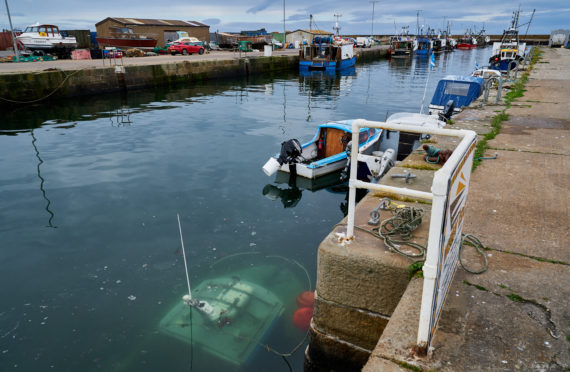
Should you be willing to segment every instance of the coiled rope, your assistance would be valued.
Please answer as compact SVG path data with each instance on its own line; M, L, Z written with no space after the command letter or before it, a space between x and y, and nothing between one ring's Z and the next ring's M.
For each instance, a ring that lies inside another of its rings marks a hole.
M360 226L354 226L355 229L366 232L380 239L383 239L386 246L392 251L408 259L414 263L421 263L425 262L426 247L420 244L410 241L413 237L412 232L421 224L425 211L421 208L399 205L388 209L393 213L393 216L383 221L380 226L372 229L371 230ZM480 274L484 272L488 269L488 261L484 250L487 249L476 236L469 234L463 234L459 249L459 262L462 268L468 272L474 274ZM482 257L483 267L478 270L472 270L465 266L462 259L463 248L466 244L475 248L478 254ZM401 246L407 246L417 251L416 253L404 252ZM401 239L394 239L397 235ZM343 223L336 226L347 225Z

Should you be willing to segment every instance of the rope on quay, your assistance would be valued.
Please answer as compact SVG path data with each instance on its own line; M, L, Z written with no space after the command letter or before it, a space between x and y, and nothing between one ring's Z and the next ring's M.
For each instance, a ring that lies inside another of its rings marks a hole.
M84 69L77 70L70 74L66 74L64 70L60 69L55 69L62 72L65 76L65 77L59 85L51 92L45 96L41 98L33 100L27 101L23 101L11 100L6 98L0 97L1 102L2 101L19 104L26 104L35 103L46 99L58 91L64 84L68 79L79 72L89 68L82 68Z
M387 247L392 251L408 259L414 263L421 263L425 262L426 246L410 241L413 237L412 232L421 224L425 211L422 209L409 206L398 205L389 209L393 214L393 216L383 221L379 227L370 229L360 226L354 226L355 229L368 233L379 239L383 239ZM463 234L459 249L459 262L462 268L468 272L474 274L481 274L488 270L488 261L484 251L486 248L477 237L471 234ZM483 266L480 270L473 270L464 265L462 258L463 249L465 245L473 246L482 258ZM401 249L401 245L410 247L416 251L415 253L405 252ZM346 226L346 223L339 223L332 228L339 226ZM392 237L400 235L400 240L396 240Z

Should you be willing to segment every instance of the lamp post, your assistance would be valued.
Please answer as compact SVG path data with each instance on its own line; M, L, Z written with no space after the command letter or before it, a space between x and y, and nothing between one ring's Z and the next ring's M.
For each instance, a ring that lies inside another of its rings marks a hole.
M10 13L7 0L5 0L5 3L8 16L9 20L10 27L12 39L13 41L14 49L16 56L16 62L19 62L19 52L17 46L16 40L13 29Z
M286 47L286 36L285 19L285 0L283 0L283 48L285 51Z
M372 14L372 18L371 33L371 37L374 37L373 31L374 21L374 16L375 4L379 2L379 0L371 0L368 2L372 3L373 7Z

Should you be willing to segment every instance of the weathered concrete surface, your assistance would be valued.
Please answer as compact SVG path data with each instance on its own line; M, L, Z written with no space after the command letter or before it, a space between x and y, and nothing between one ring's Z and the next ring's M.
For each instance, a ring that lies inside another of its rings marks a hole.
M307 352L312 370L351 370L361 368L371 352L408 285L410 260L398 254L389 251L382 240L366 232L356 229L354 241L342 242L338 239L346 230L346 226L340 224L323 241L319 247L314 317L311 325L310 344ZM368 225L370 211L377 207L382 199L369 194L358 205L355 217L355 225L370 231L374 226ZM425 245L427 241L430 211L430 205L414 203L400 203L424 209L426 213L422 224L414 233L413 242ZM390 216L392 212L380 211L382 221ZM402 245L401 250L411 253L416 253Z
M412 349L416 343L420 310L423 279L418 278L414 278L410 283L392 316L369 360L363 370L367 372L382 371L382 369L376 369L375 367L379 362L381 366L394 360L418 367L419 365L412 353Z
M318 296L328 301L369 311L386 316L390 316L397 305L408 284L409 278L408 266L412 263L407 258L389 251L382 240L368 233L355 229L355 240L345 243L339 243L339 234L346 232L346 226L338 226L324 239L319 247L316 288ZM358 205L358 210L355 216L355 226L370 230L373 226L368 225L369 213L378 206L382 199L368 194ZM427 240L429 221L431 210L430 205L413 203L401 203L424 209L425 215L421 225L414 233L414 238L410 241L425 245ZM381 221L390 216L391 212L381 211ZM411 248L402 247L406 252L414 253Z
M464 231L475 233L482 238L488 247L570 263L570 249L568 249L568 187L570 183L570 157L561 155L506 151L498 150L498 159L486 161L478 167L471 182L467 207Z
M385 329L369 363L379 360L396 360L428 370L455 371L461 370L502 371L524 370L567 371L570 365L567 337L570 333L570 275L568 237L568 190L570 183L567 147L570 93L570 50L544 48L543 63L536 64L531 74L524 97L517 99L508 111L510 117L497 137L489 142L491 154L496 151L499 159L484 161L471 176L464 232L474 234L492 249L485 252L489 261L489 269L481 275L473 275L459 267L443 309L429 358L415 358L412 352L417 330L421 290L413 280ZM465 266L475 269L481 267L480 259L471 248L466 248L463 255ZM468 110L457 119L457 128L464 126L463 115L476 117L479 121L483 114L478 110ZM533 96L532 109L522 104ZM567 80L563 85L558 80Z

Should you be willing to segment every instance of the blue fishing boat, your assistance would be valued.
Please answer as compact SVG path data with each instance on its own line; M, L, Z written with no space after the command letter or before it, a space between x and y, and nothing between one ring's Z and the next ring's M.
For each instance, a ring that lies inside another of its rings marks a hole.
M480 77L470 76L465 76L449 75L439 81L429 106L430 114L434 114L442 111L448 103L449 101L453 101L454 109L455 112L459 112L463 107L467 106L482 94L484 85L484 79Z
M506 71L514 69L523 61L526 47L526 43L519 42L518 29L518 22L520 13L520 9L513 13L513 17L510 28L504 31L501 41L493 43L492 55L489 60L490 68L501 71Z
M415 51L416 55L423 56L428 56L430 55L433 48L433 41L426 37L419 37L415 40L417 40L417 50Z
M299 66L300 70L317 70L336 71L348 68L354 66L356 61L356 57L354 53L354 45L341 39L334 39L330 36L322 37L318 36L313 39L312 45L304 46L300 53Z

